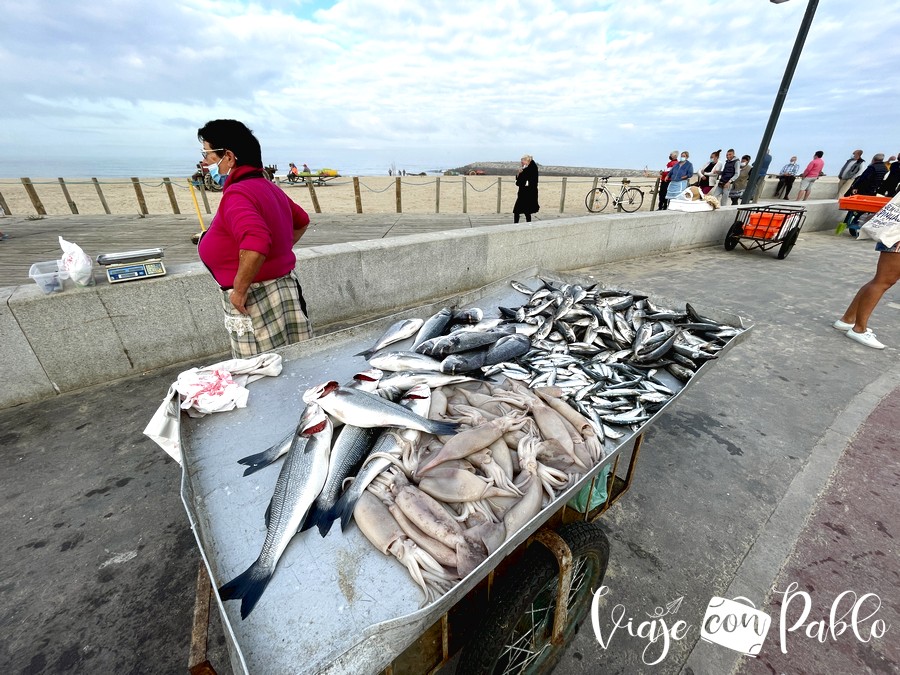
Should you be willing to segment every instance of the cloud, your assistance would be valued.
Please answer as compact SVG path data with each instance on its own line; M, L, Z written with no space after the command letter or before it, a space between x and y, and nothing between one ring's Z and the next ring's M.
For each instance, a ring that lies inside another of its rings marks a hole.
M807 4L799 0L777 5L756 0L632 0L628 2L472 2L338 0L334 2L239 2L235 0L186 0L177 4L121 0L103 5L34 0L4 5L4 38L0 44L0 86L6 95L0 115L0 141L12 155L44 154L57 148L129 147L137 141L161 153L196 147L196 128L212 117L244 118L269 149L300 147L325 153L346 148L384 158L394 147L459 162L518 156L524 146L538 158L553 157L553 163L642 167L679 145L700 153L723 143L754 155ZM871 0L862 12L852 0L821 2L773 139L773 153L804 156L823 146L828 160L859 144L886 149L896 128L889 100L898 89L896 30L900 22L890 0Z

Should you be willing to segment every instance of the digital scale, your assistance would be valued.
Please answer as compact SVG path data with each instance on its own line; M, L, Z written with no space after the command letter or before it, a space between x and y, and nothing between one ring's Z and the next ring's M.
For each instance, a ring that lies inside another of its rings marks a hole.
M140 279L164 276L166 271L161 259L163 255L163 249L159 248L98 255L97 260L98 264L106 267L106 275L110 284Z

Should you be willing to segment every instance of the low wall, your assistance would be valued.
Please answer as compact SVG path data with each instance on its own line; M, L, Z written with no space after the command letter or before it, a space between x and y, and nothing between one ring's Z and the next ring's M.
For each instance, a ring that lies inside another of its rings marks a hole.
M529 267L568 270L687 248L720 244L735 217L735 207L725 207L716 211L699 213L667 212L603 215L487 227L298 249L298 268L316 331L323 332L343 324L355 323L481 286ZM219 295L201 264L174 267L166 277L133 283L94 286L44 296L34 283L0 291L0 366L8 376L0 393L0 409L186 361L207 361L228 351ZM806 232L833 228L840 215L835 200L807 201Z

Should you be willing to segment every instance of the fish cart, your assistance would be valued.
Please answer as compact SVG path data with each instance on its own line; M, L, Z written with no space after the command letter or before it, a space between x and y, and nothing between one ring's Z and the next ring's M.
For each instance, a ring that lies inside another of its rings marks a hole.
M243 673L399 674L436 672L461 650L456 672L540 673L551 670L592 602L592 591L601 584L609 558L609 543L596 519L627 492L635 473L644 432L716 361L707 359L685 383L670 375L667 381L674 395L656 412L614 441L607 439L602 459L568 487L444 594L423 607L421 592L398 560L377 550L352 523L345 531L335 528L324 538L314 529L296 535L282 557L261 602L242 620L238 602L223 602L215 592L211 593L220 612L233 671ZM248 408L181 422L182 496L203 560L213 588L223 585L258 555L264 534L263 518L279 471L271 466L243 478L238 459L273 444L296 427L306 390L326 380L345 380L365 366L358 354L396 320L429 315L441 307L480 307L486 314L522 303L522 295L505 280L436 303L307 341L285 349L282 375L253 383ZM721 355L747 336L750 326L744 318L698 307L704 317L735 329L717 354ZM591 287L597 281L533 269L513 277L535 289L546 279ZM191 672L214 672L204 660L205 632L196 622ZM599 480L606 480L606 498L578 510L569 503L583 490L593 491ZM199 584L198 607L210 598L208 582Z
M778 206L763 206L739 207L735 220L727 232L724 242L725 251L731 251L738 245L747 250L755 249L768 250L778 247L777 259L785 259L795 245L806 216L804 206L780 205Z

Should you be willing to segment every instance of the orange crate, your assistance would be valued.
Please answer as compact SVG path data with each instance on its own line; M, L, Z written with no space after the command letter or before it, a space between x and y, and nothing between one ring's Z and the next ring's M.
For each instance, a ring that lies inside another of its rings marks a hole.
M786 214L782 213L762 212L749 213L748 223L743 226L743 235L745 236L769 239L775 238L778 234L786 218Z
M875 213L879 211L890 201L891 197L862 195L855 195L848 197L843 197L839 199L839 206L842 210Z

